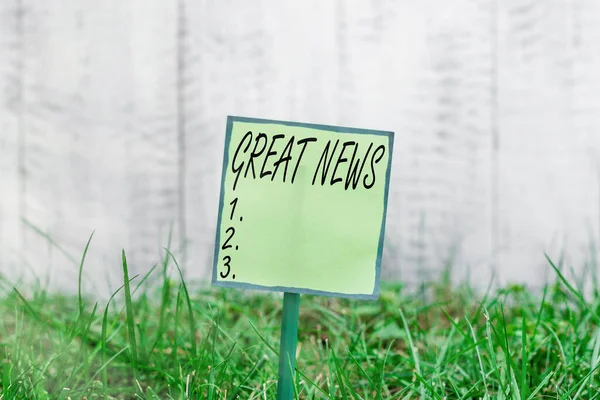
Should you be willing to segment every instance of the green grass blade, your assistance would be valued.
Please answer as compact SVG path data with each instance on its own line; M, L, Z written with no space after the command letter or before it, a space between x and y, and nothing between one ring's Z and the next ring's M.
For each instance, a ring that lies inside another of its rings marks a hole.
M192 306L189 294L181 268L179 266L177 261L173 255L169 250L165 248L165 250L171 257L179 273L180 278L183 289L188 310L189 326L188 324L191 346L191 353L192 357L197 357L196 338L196 325Z
M102 323L101 340L101 358L103 364L107 363L107 337L108 315L109 307L112 300L120 290L124 288L125 285L123 285L116 290L116 291L112 293L105 307ZM102 371L103 389L105 398L107 396L108 378L106 368L103 368Z
M83 268L88 251L91 242L95 232L94 230L90 236L86 244L79 266L78 275L78 294L79 314L80 318L82 316L84 308L82 292L82 280Z
M528 355L527 339L526 322L525 316L523 313L522 320L522 331L521 329L522 338L521 359L522 357L521 370L520 394L520 398L528 395L527 375Z
M134 313L131 296L130 283L128 273L128 269L125 251L122 249L122 261L124 281L125 298L126 306L128 339L131 351L132 363L132 370L135 378L137 381L137 369L138 359L136 339L135 328Z

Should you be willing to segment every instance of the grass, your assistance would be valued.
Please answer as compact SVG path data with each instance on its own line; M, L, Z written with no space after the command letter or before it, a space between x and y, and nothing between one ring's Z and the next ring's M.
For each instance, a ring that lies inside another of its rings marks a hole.
M518 285L477 296L467 287L430 284L426 296L409 294L398 284L383 284L379 301L356 301L303 295L301 301L296 393L302 399L600 399L600 306L597 290L589 301L564 277L560 269L548 260L558 279L538 296ZM282 297L272 293L252 294L234 290L205 289L189 291L173 255L166 251L163 263L151 269L145 276L130 277L125 251L122 258L123 284L106 304L92 303L84 297L80 287L75 298L38 290L27 299L18 288L9 287L0 304L0 353L0 399L274 399L276 393ZM177 267L179 279L169 279L167 271L171 264ZM158 288L147 285L150 276L160 276ZM80 264L81 274L89 242Z

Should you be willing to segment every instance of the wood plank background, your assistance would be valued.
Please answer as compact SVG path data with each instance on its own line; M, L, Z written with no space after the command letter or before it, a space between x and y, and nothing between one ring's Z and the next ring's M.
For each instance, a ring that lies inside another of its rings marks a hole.
M474 285L485 287L494 272L501 283L512 281L541 285L549 275L544 252L580 270L594 261L600 225L600 45L600 4L595 0L526 0L316 1L274 1L45 0L0 0L0 272L11 280L38 278L61 290L74 290L79 259L90 233L96 231L86 263L86 290L105 295L119 281L121 248L125 248L135 273L144 274L161 256L172 224L174 251L191 279L207 279L212 256L226 115L236 115L392 130L396 132L383 277L413 282L435 277L452 258L454 280L469 278Z

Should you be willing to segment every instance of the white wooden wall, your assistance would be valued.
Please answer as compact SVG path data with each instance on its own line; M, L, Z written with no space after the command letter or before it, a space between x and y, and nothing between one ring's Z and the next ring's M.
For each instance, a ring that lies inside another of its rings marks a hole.
M96 230L86 265L86 289L104 294L119 282L121 249L126 248L134 272L143 274L157 261L166 242L170 224L174 222L174 247L191 279L207 278L211 262L226 118L227 114L391 130L396 132L389 210L384 275L412 282L439 273L452 250L456 248L455 279L470 274L473 284L486 287L494 267L500 280L542 284L548 273L544 250L557 259L564 249L567 263L581 269L590 257L590 243L598 243L600 215L600 3L596 0L495 0L278 1L44 0L0 0L0 272L14 280L20 276L47 278L59 289L73 289L77 274L76 265L91 232ZM31 225L50 235L41 236Z

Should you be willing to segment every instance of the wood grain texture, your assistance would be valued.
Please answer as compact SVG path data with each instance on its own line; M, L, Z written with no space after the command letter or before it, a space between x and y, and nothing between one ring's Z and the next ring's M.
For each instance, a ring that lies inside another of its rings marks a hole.
M26 242L21 249L27 254L27 261L42 275L48 272L51 285L69 289L77 282L77 268L85 243L94 229L99 231L91 251L86 270L86 281L91 290L100 285L104 264L95 261L108 241L119 237L102 231L108 221L104 218L111 209L109 221L119 221L118 210L125 206L112 204L103 196L104 190L116 192L103 183L110 180L112 168L102 154L115 154L106 143L111 118L117 118L107 106L112 99L106 99L106 90L112 87L98 80L107 77L106 69L98 55L94 40L99 29L102 36L112 32L110 20L106 21L106 10L98 6L91 12L88 4L72 1L66 3L48 2L40 4L24 1L23 91L22 104L24 119L22 131L24 147L23 158L25 185L25 203L22 215L26 222L24 227ZM118 175L124 171L117 165ZM37 229L41 230L46 236L39 235Z
M176 55L177 45L177 5L160 1L133 1L129 10L128 30L126 35L131 39L127 46L131 65L131 89L132 125L127 137L128 199L130 209L128 220L130 235L130 250L136 273L144 274L164 255L163 247L167 246L170 227L177 235L178 229L179 184L178 177L178 160L180 156L178 146L178 127L177 92L178 76ZM177 248L172 251L177 254Z
M0 3L0 182L1 186L0 193L0 263L3 267L0 272L4 276L11 280L19 279L15 272L19 263L19 258L21 249L22 233L18 217L20 198L19 169L19 132L21 85L20 78L21 66L19 62L22 42L19 33L19 25L20 13L18 1Z
M598 67L598 62L593 50L580 53L575 27L583 14L576 9L592 3L556 1L546 3L527 1L507 2L501 18L504 35L501 47L500 74L501 133L500 174L502 192L500 196L502 228L501 244L502 248L501 265L520 265L520 279L531 282L547 273L547 263L537 255L545 251L556 260L564 253L566 267L573 266L581 267L590 255L589 244L598 231L598 176L594 168L598 158L592 151L597 148L598 136L593 134L582 140L582 131L577 127L581 120L581 101L593 101L596 96L581 91L581 85L597 93L598 81L579 75L581 64ZM598 17L599 13L588 8L586 14ZM504 279L511 279L510 271L504 271ZM598 117L593 117L596 130Z
M105 294L118 283L120 250L125 247L134 272L143 274L164 255L169 229L173 225L173 250L190 279L208 279L212 261L226 118L235 115L391 130L396 131L383 276L413 283L438 276L445 264L453 260L452 279L470 279L475 286L486 287L495 265L500 282L521 281L540 286L549 273L543 252L578 268L595 260L589 244L599 244L600 212L600 101L599 4L594 0L535 0L383 1L242 1L62 1L8 0L0 3L0 195L0 271L17 262L31 266L38 277L51 276L53 285L68 291L76 280L76 265L91 231L96 231L87 262L88 290ZM49 235L52 241L19 222L20 216Z

